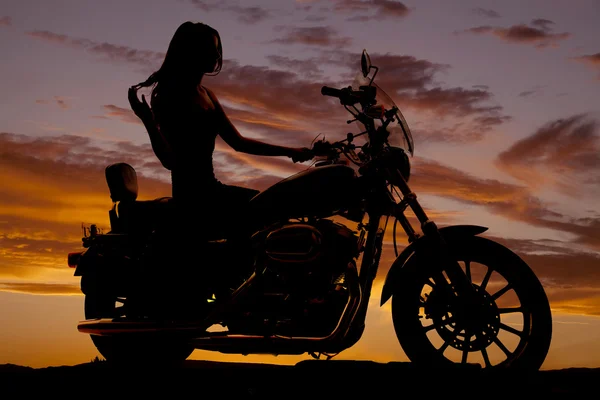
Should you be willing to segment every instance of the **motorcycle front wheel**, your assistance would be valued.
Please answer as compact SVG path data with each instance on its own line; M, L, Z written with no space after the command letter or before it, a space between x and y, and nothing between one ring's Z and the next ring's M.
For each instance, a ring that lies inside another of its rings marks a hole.
M175 338L168 338L144 335L108 336L90 335L91 340L100 354L109 362L117 364L160 365L176 365L186 360L194 350L193 346ZM116 297L98 287L97 283L91 274L82 278L82 289L85 295L84 306L84 314L86 319L113 318L126 316L123 311L126 299Z
M528 265L515 253L498 243L482 237L470 237L465 239L449 241L449 250L476 291L475 302L466 303L445 273L437 274L433 268L422 265L419 254L413 254L403 268L402 278L395 287L392 302L392 315L394 328L400 344L408 358L415 364L427 367L443 367L458 364L477 364L486 369L512 369L537 370L542 366L549 349L552 333L552 323L551 312L547 296L540 282ZM450 283L451 291L440 290L440 278Z

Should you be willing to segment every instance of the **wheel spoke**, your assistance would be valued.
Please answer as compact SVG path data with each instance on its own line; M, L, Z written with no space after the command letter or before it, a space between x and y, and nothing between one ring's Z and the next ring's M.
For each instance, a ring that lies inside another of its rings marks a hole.
M462 355L461 363L464 364L467 362L467 359L469 351L470 335L468 331L465 331L465 338L464 347Z
M516 329L503 323L500 323L500 328L501 328L516 335L520 337L524 336L524 332Z
M439 347L438 351L443 354L446 349L449 345L449 342L444 342L440 348Z
M508 284L493 295L491 296L493 300L496 300L501 296L511 289L512 289L512 285L510 283Z
M471 284L472 282L472 278L471 273L470 262L469 260L465 260L465 271L467 278L468 279Z
M494 343L505 353L507 357L511 355L512 354L498 338L494 338Z
M498 308L498 312L501 314L512 313L518 313L516 312L522 313L524 312L523 307L514 307L510 308Z
M492 273L493 273L493 271L492 269L488 267L488 269L484 278L480 286L480 290L485 290Z
M443 326L452 326L452 322L453 324L455 322L455 318L452 316L442 321L443 323L439 325ZM435 322L431 324L426 326L422 326L422 327L426 333L427 332L435 328L436 326Z
M443 345L437 350L441 353L443 353L449 345L451 340L454 340L457 336L459 332L459 330L454 330L452 334L452 337L445 341L444 341Z
M433 283L432 287L443 287L448 284L448 280L443 273L438 271L439 272L434 273L429 280Z
M491 365L488 354L487 353L486 348L483 348L481 351L485 364L486 367L491 367Z

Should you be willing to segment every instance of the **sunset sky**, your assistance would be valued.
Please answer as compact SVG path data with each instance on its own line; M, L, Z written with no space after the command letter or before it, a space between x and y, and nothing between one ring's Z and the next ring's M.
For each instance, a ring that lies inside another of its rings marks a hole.
M217 94L241 134L282 145L307 146L320 132L333 141L358 128L345 122L351 117L336 100L320 95L320 86L348 87L359 68L360 53L366 48L379 71L376 81L401 109L412 130L415 146L410 185L439 225L476 224L490 227L485 235L506 244L530 263L546 289L553 309L554 337L544 370L577 366L600 367L600 122L600 3L595 0L505 0L501 1L439 0L256 0L252 1L148 0L3 0L0 9L1 88L0 103L0 362L38 367L89 362L98 354L89 337L78 332L75 325L83 318L83 297L79 291L79 280L67 266L67 252L81 250L81 223L95 223L107 229L111 204L103 168L113 162L128 162L138 171L141 200L170 195L169 175L154 156L146 132L128 106L127 88L144 80L159 67L175 29L186 20L208 23L221 33L224 61L222 73L203 82ZM373 293L364 338L338 358L389 361L407 360L393 332L389 304L379 308L381 285L395 254L387 247ZM262 189L306 167L284 158L269 158L236 153L219 140L214 159L217 177L224 182ZM239 356L197 351L189 358L290 364L310 356Z

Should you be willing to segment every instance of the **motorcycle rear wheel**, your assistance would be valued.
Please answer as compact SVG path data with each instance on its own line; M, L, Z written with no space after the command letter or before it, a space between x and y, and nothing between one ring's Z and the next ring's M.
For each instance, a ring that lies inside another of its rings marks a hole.
M403 268L402 278L395 289L392 300L392 315L395 332L403 350L413 363L427 367L443 367L459 364L477 364L486 369L506 369L539 370L547 355L552 337L552 320L550 306L545 292L540 282L528 265L517 255L509 249L491 240L479 236L449 242L450 251L461 266L465 274L477 290L478 306L472 307L460 302L460 292L449 296L438 289L427 267L419 264L418 254L413 255Z
M178 364L186 360L194 350L194 347L177 338L169 338L145 335L121 336L117 337L109 336L90 335L91 340L101 355L109 362L117 364L156 365L165 366ZM91 290L94 282L85 282L86 278L82 276L82 288L86 287L84 306L84 314L86 319L123 317L119 303L123 303L127 299L121 299L97 289ZM91 276L87 277L92 280Z

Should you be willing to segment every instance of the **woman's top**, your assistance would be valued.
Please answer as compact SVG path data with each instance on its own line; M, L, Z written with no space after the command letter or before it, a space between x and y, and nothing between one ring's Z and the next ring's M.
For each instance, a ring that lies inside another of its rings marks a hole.
M176 95L170 95L166 93L152 100L152 107L157 125L171 146L171 158L172 194L174 199L198 199L197 193L206 193L206 189L214 188L221 183L215 177L213 165L213 154L218 133L217 115L209 95L207 95L211 103L209 108L195 97Z

